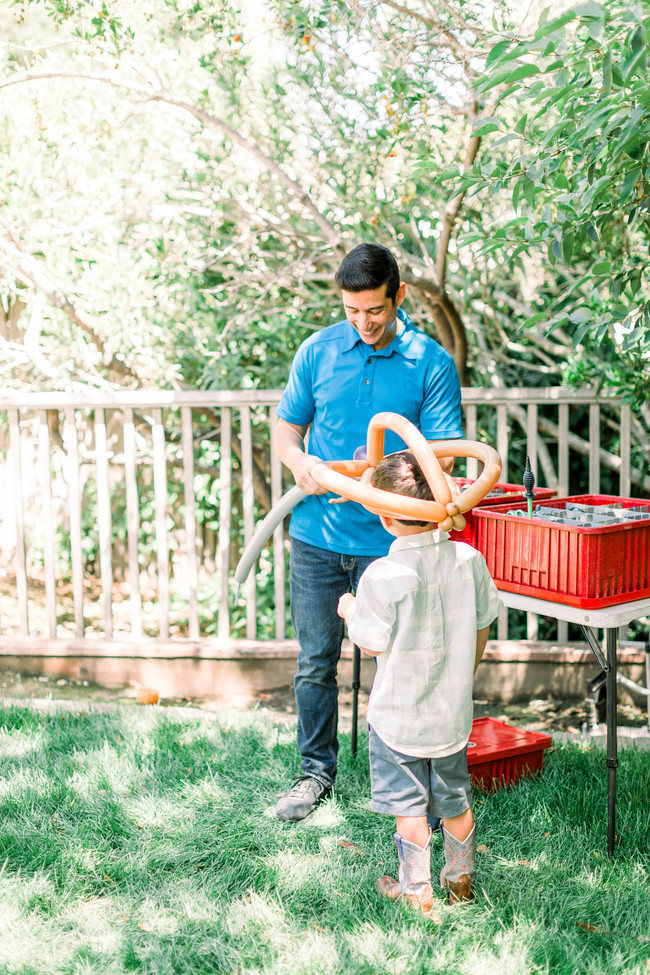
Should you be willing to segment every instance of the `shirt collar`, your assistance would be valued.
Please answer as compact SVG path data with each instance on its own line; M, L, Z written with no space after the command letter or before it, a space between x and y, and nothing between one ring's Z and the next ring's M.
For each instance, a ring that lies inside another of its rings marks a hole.
M395 351L407 359L415 359L416 355L412 349L414 327L408 316L402 309L397 308L397 318L401 325L401 329L388 346L379 350L375 350L368 346L368 356L372 355L388 357ZM341 351L345 353L349 352L359 344L364 344L355 329L345 320L347 327Z
M439 529L435 529L430 531L401 536L397 537L391 544L390 549L391 553L398 551L410 549L415 549L441 543L449 540L449 533Z

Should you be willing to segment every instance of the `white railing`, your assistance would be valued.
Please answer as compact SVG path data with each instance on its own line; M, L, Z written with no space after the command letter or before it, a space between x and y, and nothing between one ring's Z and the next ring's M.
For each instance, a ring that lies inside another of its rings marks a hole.
M0 526L0 636L133 639L212 636L213 638L285 639L287 534L280 525L242 593L245 610L234 610L232 576L239 554L262 516L293 483L269 447L280 391L169 392L148 390L90 394L5 393L0 395L0 472L3 499ZM530 455L539 485L555 488L560 496L575 493L599 494L605 476L612 494L650 493L650 476L632 469L631 409L615 397L597 397L593 391L553 388L525 390L464 389L463 404L466 437L494 442L503 460L502 481L520 483L522 470L512 470L513 453ZM507 614L499 622L499 639L507 638ZM528 638L536 638L536 620L528 619ZM457 473L475 476L476 460ZM574 483L574 459L579 457L579 483Z

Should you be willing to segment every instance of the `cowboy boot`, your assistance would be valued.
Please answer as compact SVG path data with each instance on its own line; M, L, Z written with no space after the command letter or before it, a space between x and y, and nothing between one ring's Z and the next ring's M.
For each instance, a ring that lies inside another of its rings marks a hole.
M448 890L448 900L450 904L472 900L474 896L474 886L476 875L475 861L476 857L476 833L474 825L472 830L465 840L460 841L443 828L443 847L445 863L440 876L441 886Z
M430 853L431 833L424 848L412 843L395 833L399 859L399 867L398 882L388 876L383 876L378 879L376 886L380 893L392 900L403 900L420 910L425 916L439 923L439 919L434 910L434 900L431 882Z

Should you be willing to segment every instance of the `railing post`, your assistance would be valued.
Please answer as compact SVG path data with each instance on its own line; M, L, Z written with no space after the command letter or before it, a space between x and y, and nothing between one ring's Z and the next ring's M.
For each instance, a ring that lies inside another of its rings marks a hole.
M11 408L8 412L10 431L10 442L12 457L12 465L14 513L14 544L16 579L16 592L18 607L19 632L21 636L26 637L29 630L28 613L27 577L25 541L25 528L23 504L20 424L19 411Z
M139 512L136 467L136 447L133 411L132 407L125 407L123 417L124 456L127 517L127 528L131 619L132 636L137 639L142 637L142 605L140 589L138 549L139 523Z
M64 441L66 452L66 462L70 527L70 542L72 577L73 603L76 637L83 637L85 629L83 603L84 599L82 545L81 528L81 493L79 471L78 433L74 408L65 408L64 413Z
M99 547L100 553L100 571L103 601L104 629L104 636L109 639L113 634L112 587L113 578L111 549L112 521L109 486L109 472L105 412L103 408L96 408L94 418L98 520Z
M229 609L229 566L232 494L231 437L231 409L223 406L221 413L220 461L219 470L219 522L218 545L218 564L220 580L220 593L218 617L218 636L222 639L228 639L230 632Z
M45 583L46 614L49 638L54 639L57 634L55 560L55 553L54 542L55 534L52 511L52 497L50 451L50 441L48 415L47 410L38 410L38 463L42 502L41 514L43 529L43 540Z
M162 409L156 408L153 412L152 438L153 456L153 470L157 557L158 602L160 635L164 640L169 637L170 587L169 585L169 552L167 528L167 475L166 444Z
M182 442L185 525L185 551L188 594L188 630L190 639L197 639L200 632L198 610L198 579L196 541L196 518L194 484L194 445L192 421L192 408L184 405L181 409L182 425Z

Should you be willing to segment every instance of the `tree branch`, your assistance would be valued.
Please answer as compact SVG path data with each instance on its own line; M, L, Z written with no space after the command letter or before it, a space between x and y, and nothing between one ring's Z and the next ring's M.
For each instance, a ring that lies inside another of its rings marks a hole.
M0 89L15 84L52 78L71 78L89 80L128 90L141 95L151 101L157 101L181 109L201 121L209 128L218 130L250 154L270 172L278 178L309 213L335 250L342 253L343 246L340 235L323 216L306 191L252 141L244 136L228 123L196 106L175 97L164 89L157 89L122 78L74 71L50 71L48 72L28 72L0 82Z
M415 11L393 0L382 0L383 3L399 12L424 24L438 31L440 36L444 37L446 41L446 45L455 53L459 53L466 57L474 57L476 52L462 44L449 29L445 27L442 23Z
M449 201L444 212L442 229L437 244L436 267L437 277L441 288L445 290L448 250L455 223L466 194L466 190L464 190ZM470 139L463 164L466 170L473 165L482 139L476 136Z
M5 266L9 268L14 276L27 286L44 295L52 305L62 311L80 328L102 355L104 366L122 376L138 380L137 375L122 361L109 354L98 331L97 324L88 316L74 305L63 291L61 287L55 283L49 274L35 258L21 251L17 244L10 244L0 237L0 254L4 259Z

